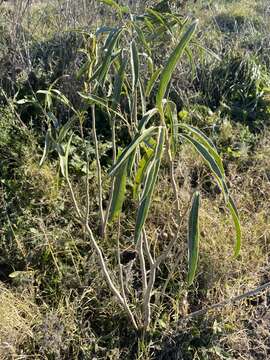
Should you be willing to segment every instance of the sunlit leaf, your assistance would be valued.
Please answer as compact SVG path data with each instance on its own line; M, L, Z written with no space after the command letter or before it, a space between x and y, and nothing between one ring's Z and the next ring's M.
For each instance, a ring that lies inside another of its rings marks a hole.
M179 60L186 46L189 42L193 35L196 29L198 21L197 20L192 23L181 37L181 38L178 44L173 52L169 58L161 74L161 76L158 90L156 100L156 105L160 112L161 110L162 112L162 101L165 95L167 88L172 76L173 71L174 71Z
M188 227L188 277L187 281L189 286L193 283L197 267L199 251L199 240L200 236L199 231L199 214L200 200L200 196L199 192L195 192L193 197L191 209L189 214Z

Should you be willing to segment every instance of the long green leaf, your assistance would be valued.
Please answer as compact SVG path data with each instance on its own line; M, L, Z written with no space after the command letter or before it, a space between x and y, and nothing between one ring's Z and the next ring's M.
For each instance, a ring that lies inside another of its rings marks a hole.
M93 75L92 80L96 78L97 78L98 82L103 86L103 84L107 76L109 70L114 49L116 45L118 39L120 35L123 30L123 28L121 28L117 30L112 30L112 34L109 35L110 42L109 40L108 43L104 51L105 55L103 59L102 64L98 71Z
M128 7L122 6L119 5L116 1L112 0L99 0L99 2L103 3L110 6L116 10L119 14L127 13L128 11Z
M147 97L149 97L151 93L156 81L160 74L162 69L160 68L158 68L158 69L154 71L152 75L148 81L146 86L146 90L145 93Z
M199 192L195 192L193 197L191 210L189 215L188 228L188 272L187 281L189 287L193 283L197 267L199 251L199 240L200 236L199 231L199 214L200 200L200 196Z
M46 133L45 139L45 143L42 157L39 164L41 166L43 165L47 157L52 146L51 141L51 129L49 128Z
M196 29L198 21L196 20L191 24L181 38L178 44L173 52L169 58L161 74L161 77L157 94L156 99L156 105L158 109L162 112L162 101L166 92L167 88L172 76L172 74L186 46L192 37Z
M141 197L139 206L136 218L135 231L134 238L135 244L139 240L141 233L143 227L148 214L149 209L151 204L151 200L154 189L157 179L158 174L163 152L163 148L165 139L165 131L166 131L164 127L160 127L158 132L157 143L153 160L150 162L148 171L144 186L143 192Z
M224 195L226 203L228 199L228 190L222 170L217 163L212 155L209 151L201 142L194 139L188 135L184 134L179 135L190 142L196 150L204 159L210 168L217 181Z
M136 135L132 141L125 149L121 154L116 162L112 167L110 170L109 174L110 176L114 176L121 166L134 151L141 141L153 134L157 129L157 127L151 127L140 133L136 134Z
M134 92L137 86L139 78L139 58L137 49L136 42L133 40L130 45L130 56L131 62L132 80L132 91Z
M113 98L115 104L119 104L120 100L123 83L124 80L125 70L127 63L127 58L122 58L121 56L120 65L120 66L115 77L114 87Z
M88 101L90 105L93 104L95 104L101 107L106 109L109 112L120 118L126 122L126 119L121 114L110 107L108 105L107 101L102 98L95 95L94 94L86 95L79 92L79 95L87 101Z
M110 210L110 220L113 220L118 217L122 210L122 206L124 201L126 189L127 175L127 160L126 162L122 164L121 168L118 171L116 175L114 185L114 189L112 203Z
M133 197L136 198L138 197L139 193L139 188L140 186L143 182L144 177L146 174L146 170L148 167L149 163L153 157L154 151L152 148L147 148L149 149L146 149L145 153L139 162L137 171L135 177L133 187Z
M140 131L140 132L144 130L150 120L154 115L158 113L158 109L156 108L154 108L146 112L140 121L138 127L138 131Z
M239 255L241 247L241 242L242 234L240 222L239 217L239 215L236 207L231 196L229 196L229 200L227 205L233 219L234 225L235 225L236 235L236 239L234 251L234 256L236 257Z
M201 144L202 144L206 147L213 157L218 165L222 174L224 175L225 173L222 160L217 151L213 142L201 131L197 128L187 124L182 124L179 126L190 132L193 136L197 137Z

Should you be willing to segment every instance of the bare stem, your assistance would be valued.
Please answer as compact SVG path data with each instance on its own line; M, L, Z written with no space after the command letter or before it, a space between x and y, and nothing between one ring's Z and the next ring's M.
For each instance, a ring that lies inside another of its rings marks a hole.
M134 327L136 330L138 329L137 324L133 315L129 307L126 296L125 292L123 274L123 270L121 262L120 251L120 218L119 216L118 223L118 227L117 246L117 254L119 269L120 276L121 292L125 304L125 308L132 322Z
M143 238L142 233L140 237L140 238L137 244L137 249L139 257L141 274L142 276L143 296L144 297L146 292L147 284L146 268L145 264L145 260L143 250Z
M101 170L100 159L99 155L98 142L96 130L96 122L95 109L95 105L91 105L92 125L92 133L95 149L95 155L97 166L98 186L99 206L101 222L101 228L103 228L104 224L104 214L102 202L102 185Z
M114 189L114 180L115 182L114 176L111 182L111 187L109 197L108 205L106 210L105 215L104 221L102 227L102 237L105 238L106 234L106 230L109 218L112 201L113 197ZM115 118L113 118L112 121L112 139L113 157L113 164L115 163L116 159L116 144L115 125Z

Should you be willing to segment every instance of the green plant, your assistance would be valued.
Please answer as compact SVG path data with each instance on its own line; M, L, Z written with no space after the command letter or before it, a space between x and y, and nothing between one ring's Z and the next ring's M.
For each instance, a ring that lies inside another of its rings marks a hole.
M48 130L41 165L52 149L59 154L62 175L67 181L76 211L77 217L90 240L99 260L101 268L108 285L118 302L127 313L135 329L149 330L152 317L152 307L151 300L154 290L157 270L166 259L178 239L183 218L189 209L181 214L179 194L174 172L174 159L180 143L185 141L191 145L206 162L223 194L225 202L232 216L236 230L235 257L239 254L241 242L241 231L238 214L227 185L222 161L212 141L196 127L178 122L176 106L169 98L171 78L183 53L191 56L190 44L197 27L197 21L191 22L172 13L162 13L148 8L145 14L138 16L129 14L127 8L119 5L112 0L103 2L114 7L120 24L117 28L101 27L94 33L83 32L85 47L82 51L85 55L85 62L78 74L83 81L83 88L80 94L83 101L82 109L76 110L65 96L53 85L47 90L38 92L45 95L45 114L48 121ZM115 220L120 224L123 203L131 184L133 197L137 205L132 247L138 255L140 267L141 292L127 293L124 281L120 250L120 233L117 245L117 259L119 267L119 277L115 279L104 256L98 237L108 238L108 228L113 229ZM76 197L69 173L69 154L73 135L71 130L75 122L79 122L81 136L85 139L83 127L88 115L90 109L92 143L94 148L97 174L100 223L101 234L94 234L89 224L90 211L89 172L89 155L86 148L87 177L86 182L86 202L84 208ZM174 198L176 230L170 236L168 242L157 255L147 239L147 219L151 212L151 206L160 172L163 167L169 169ZM108 198L108 206L104 208L104 191L99 142L96 129L96 120L97 108L110 118L112 141L112 165L108 173L111 178L111 186ZM199 193L196 192L193 197L191 209L189 213L187 287L192 284L195 276L199 251ZM60 101L70 109L74 114L68 122L61 126L52 111L54 99ZM173 42L174 48L165 65L156 64L154 50L159 44ZM121 142L117 135L124 127L132 141L122 149Z

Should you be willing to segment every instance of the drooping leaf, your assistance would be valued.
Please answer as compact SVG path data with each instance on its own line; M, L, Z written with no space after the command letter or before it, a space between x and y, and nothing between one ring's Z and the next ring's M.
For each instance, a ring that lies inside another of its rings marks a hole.
M101 107L102 108L104 108L115 116L120 118L126 122L126 120L123 116L122 114L108 106L108 105L107 101L100 97L93 94L86 95L82 93L79 93L79 95L87 101L88 101L90 105L95 104Z
M130 144L126 147L119 157L116 162L112 167L109 173L110 176L114 176L120 167L127 159L133 152L140 143L142 141L146 138L152 135L156 132L157 128L155 127L151 127L147 129L146 129L141 133L136 134L134 138Z
M214 144L202 131L197 128L187 124L180 124L180 128L181 127L188 131L200 141L200 143L204 145L211 154L215 160L219 167L223 176L224 176L225 173L222 160L218 153Z
M186 46L189 42L193 35L196 29L198 21L197 20L192 23L181 37L181 38L178 44L173 52L170 56L161 74L161 76L158 90L156 98L156 105L160 112L161 110L162 112L162 101L166 92L167 88L172 76L172 74Z
M188 227L188 272L187 281L189 287L193 283L197 267L199 251L199 240L200 236L199 231L199 214L200 200L200 196L199 192L195 192L193 197L191 209L189 214Z
M192 144L195 149L204 159L211 170L213 174L216 179L219 186L222 191L225 198L226 203L228 199L228 190L223 173L222 168L221 169L214 158L207 148L199 141L185 134L181 134L180 136L187 140L188 140L188 142Z
M158 109L156 108L154 108L146 112L140 121L138 125L138 131L140 132L144 130L150 120L154 115L158 113Z

